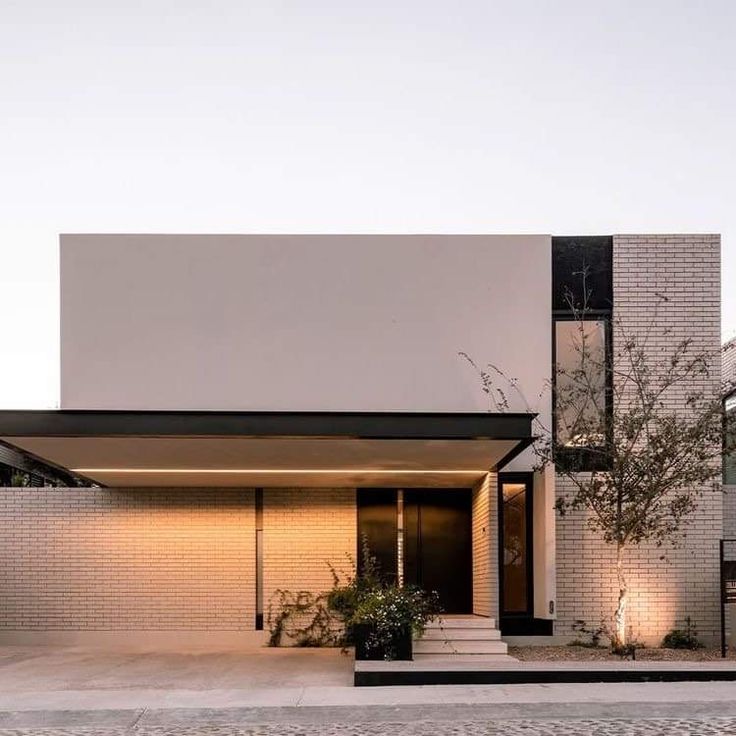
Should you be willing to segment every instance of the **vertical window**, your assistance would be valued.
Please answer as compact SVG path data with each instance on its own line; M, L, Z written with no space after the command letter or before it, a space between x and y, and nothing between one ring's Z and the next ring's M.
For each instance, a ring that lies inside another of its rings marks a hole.
M528 545L529 539L528 529L529 517L527 484L504 482L501 487L502 509L502 550L503 606L502 614L506 615L527 614L530 609L530 584L529 565L530 561Z
M723 474L722 481L724 485L736 485L736 452L725 453L723 457ZM731 416L736 410L736 394L732 394L724 400L724 411Z
M607 335L607 325L605 320L558 319L555 323L555 422L556 442L563 448L601 447L605 441L608 419L608 400L607 381L609 374L607 368L608 352L606 343Z

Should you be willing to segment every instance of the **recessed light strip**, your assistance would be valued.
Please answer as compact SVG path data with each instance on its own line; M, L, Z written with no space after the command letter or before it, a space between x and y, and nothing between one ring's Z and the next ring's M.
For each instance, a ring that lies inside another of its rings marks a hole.
M471 474L488 473L488 469L381 469L359 468L331 469L244 469L178 468L72 468L72 472L87 473L91 474L98 473L153 474L352 474L356 473L381 474Z

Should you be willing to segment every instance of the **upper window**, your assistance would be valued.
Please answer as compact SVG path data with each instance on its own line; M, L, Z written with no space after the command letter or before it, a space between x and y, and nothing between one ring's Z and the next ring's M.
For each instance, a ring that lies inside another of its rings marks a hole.
M558 451L556 461L584 471L604 468L603 455L595 449L603 447L609 436L611 421L611 369L610 323L613 306L613 239L609 237L552 237L552 310L554 321L553 349L554 415L554 440Z
M608 419L607 365L608 351L606 346L607 324L603 319L588 320L584 319L557 319L555 323L555 419L556 441L561 447L572 448L601 447L605 442Z

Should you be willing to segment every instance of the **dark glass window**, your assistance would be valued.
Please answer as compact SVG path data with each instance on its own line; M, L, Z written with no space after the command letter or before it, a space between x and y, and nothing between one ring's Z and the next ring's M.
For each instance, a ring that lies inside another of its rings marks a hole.
M502 530L503 614L525 614L530 610L529 585L528 526L527 483L506 483L502 484Z
M735 452L727 453L723 455L723 474L722 481L724 485L736 485L736 450ZM736 394L733 394L724 400L724 410L729 414L736 412Z
M556 441L560 446L569 448L584 447L599 447L604 445L608 420L607 362L608 358L607 341L607 321L603 319L584 320L580 319L557 319L555 323L555 421Z
M602 311L611 311L613 298L612 276L613 272L613 239L609 237L552 237L553 311L561 312L583 309Z

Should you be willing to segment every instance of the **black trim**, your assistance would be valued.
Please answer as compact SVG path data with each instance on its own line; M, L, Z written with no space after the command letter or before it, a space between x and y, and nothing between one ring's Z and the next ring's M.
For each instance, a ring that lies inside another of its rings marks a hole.
M620 668L612 669L595 668L592 661L587 669L531 669L520 667L512 669L461 670L414 670L354 671L354 686L440 685L477 684L517 684L615 682L668 682L691 681L736 681L736 668L731 669L709 668L705 661L699 669L638 669L625 663Z
M248 412L65 410L48 411L0 411L0 437L41 436L47 437L142 436L236 436L269 437L339 437L369 439L441 439L452 440L475 439L523 440L532 438L533 413L499 413L477 412L450 413L336 412Z
M264 515L264 489L260 487L255 488L254 499L255 529L255 587L256 597L255 630L260 631L264 629L264 622L263 579L263 545Z
M0 439L0 466L4 466L42 478L57 486L86 487L100 484L78 473L73 472L61 466ZM44 485L35 483L32 485Z
M496 466L496 471L500 470L504 467L525 450L533 444L537 437L532 437L519 441L516 446L499 460Z
M553 636L554 621L550 619L544 619L528 617L501 616L499 620L499 629L504 636Z

